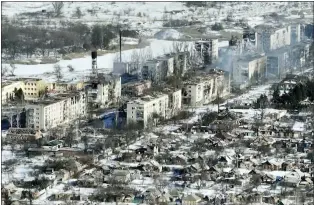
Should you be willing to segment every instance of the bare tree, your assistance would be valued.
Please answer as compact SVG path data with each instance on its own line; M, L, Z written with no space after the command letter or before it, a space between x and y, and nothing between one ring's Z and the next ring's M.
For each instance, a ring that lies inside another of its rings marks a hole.
M176 42L174 41L172 45L171 51L177 53L185 51L188 51L188 44L185 42Z
M193 49L191 49L190 52L190 58L188 59L189 61L188 60L188 65L191 69L195 69L197 66L198 68L201 63L201 59L197 52Z
M56 15L56 17L58 17L62 14L62 10L64 6L64 3L60 1L61 2L53 2L52 5L54 9L54 11Z
M152 48L150 46L145 53L143 54L145 54L144 57L145 61L153 58L152 52Z
M69 64L67 67L69 72L73 72L74 70L73 66Z
M1 70L1 76L3 76L7 75L8 69L8 67L7 66L3 66Z
M10 64L11 69L10 70L11 76L14 76L14 73L17 68L14 64Z
M61 80L63 76L61 72L62 72L61 66L59 64L55 64L54 67L54 74L59 82Z
M74 131L75 127L72 125L71 125L66 129L65 138L65 143L70 147L72 147L74 139L75 134Z
M82 11L81 11L80 7L76 7L76 10L74 16L75 16L80 19L83 15Z

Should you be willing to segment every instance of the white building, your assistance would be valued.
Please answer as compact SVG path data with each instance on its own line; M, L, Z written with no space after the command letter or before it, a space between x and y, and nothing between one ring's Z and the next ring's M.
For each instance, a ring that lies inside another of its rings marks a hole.
M224 72L216 71L211 73L202 75L203 76L197 76L185 82L184 83L184 87L182 90L182 94L183 104L186 104L192 106L196 106L200 105L207 104L214 100L218 97L218 93L221 98L226 97L227 93L228 95L230 84L226 82L225 83Z
M9 100L14 98L15 94L14 95L14 90L17 89L17 90L21 88L22 89L24 89L24 83L21 81L14 81L12 82L5 82L1 83L2 90L1 92L2 100L2 104L4 104L8 102Z
M295 24L291 25L291 45L293 45L299 43L301 40L301 28L300 24Z
M209 39L211 40L207 40L203 41L203 40L195 42L195 49L196 51L203 61L204 64L211 64L217 60L218 60L218 39Z
M168 110L169 100L168 95L164 94L160 94L162 95L154 96L146 96L127 103L127 122L128 124L132 122L138 123L143 125L143 127L147 127L149 123L151 123L153 119L152 120L153 116L154 113L162 117L166 118L166 111Z
M258 50L263 52L267 52L287 46L291 44L291 26L287 26L283 28L276 28L269 26L258 26L258 32L257 39L258 41L257 46Z
M142 70L142 76L144 80L150 80L155 83L157 83L161 81L161 62L155 59L153 60L149 60L144 63Z
M42 79L34 78L20 78L2 83L2 104L7 103L10 98L14 98L14 90L17 89L17 90L22 89L24 96L24 100L36 100L40 97L41 97L42 92L46 90L47 85Z
M125 73L129 73L129 64L124 62L114 62L113 65L113 69L112 73L121 75Z
M173 64L174 71L173 69L174 74L183 75L184 75L189 68L188 67L188 62L189 52L178 52L180 53L176 53L172 54L174 58L174 66Z
M137 82L139 81L127 83L122 85L122 93L123 95L138 96L143 95L144 91L151 88L151 81L147 80L143 81Z
M267 54L266 73L267 78L280 78L291 69L291 67L289 59L289 50L286 48L281 48L281 49L274 51L270 52Z
M245 55L247 56L240 57L233 62L233 76L232 81L234 85L246 85L250 84L253 80L257 81L264 77L266 73L266 56L260 55Z
M173 91L169 90L168 92L157 94L152 95L154 96L147 96L133 100L127 103L127 123L133 122L140 123L146 128L150 123L154 123L153 115L157 115L163 118L167 119L177 114L181 109L181 90L177 90Z
M73 93L60 94L53 96L48 99L42 100L35 102L29 103L31 104L26 105L27 115L27 119L26 117L28 127L37 129L41 129L45 130L56 127L64 123L67 123L73 120L86 114L86 98L84 92L71 92Z
M104 107L108 106L108 105L117 103L120 100L121 96L121 77L117 75L109 74L111 75L105 75L99 76L99 78L98 79L88 83L87 86L87 92L88 102L94 103Z
M158 83L164 80L168 77L173 75L174 71L174 56L171 54L165 54L167 55L157 57L156 59L146 61L143 66L142 71L142 76L144 80L150 80L154 83Z
M168 54L165 54L167 55L157 57L157 60L161 62L160 67L161 65L161 79L163 80L167 77L172 76L174 72L174 57L172 55Z
M169 103L168 108L169 108L167 112L166 113L166 118L170 118L178 114L182 107L182 90L180 89L174 90L176 89L165 89L165 93L166 91L168 94Z

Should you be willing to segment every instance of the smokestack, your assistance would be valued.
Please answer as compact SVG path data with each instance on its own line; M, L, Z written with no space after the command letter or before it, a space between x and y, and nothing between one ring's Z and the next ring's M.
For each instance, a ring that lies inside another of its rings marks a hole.
M92 62L92 74L97 75L97 51L93 51L91 52Z
M122 52L121 54L122 50L122 32L120 28L119 33L119 39L120 43L119 41L120 51L120 64L122 61Z

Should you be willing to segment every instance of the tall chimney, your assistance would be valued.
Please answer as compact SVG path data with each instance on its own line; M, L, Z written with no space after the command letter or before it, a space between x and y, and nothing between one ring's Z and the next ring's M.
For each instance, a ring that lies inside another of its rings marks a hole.
M93 51L91 52L92 62L92 74L97 75L97 51Z
M122 61L122 52L121 54L122 50L122 32L120 28L119 33L119 39L120 43L119 41L120 51L120 64Z

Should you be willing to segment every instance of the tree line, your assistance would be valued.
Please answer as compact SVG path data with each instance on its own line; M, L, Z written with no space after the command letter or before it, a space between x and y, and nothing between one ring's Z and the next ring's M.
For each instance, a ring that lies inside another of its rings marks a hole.
M300 107L300 103L306 99L307 99L311 102L313 102L314 100L314 80L312 79L313 80L308 80L304 83L301 82L297 83L295 87L286 92L282 95L280 95L280 91L279 86L276 87L273 93L272 103L273 103L278 107L283 107L287 108L296 109Z
M42 27L35 25L22 25L12 20L13 21L2 21L2 53L6 54L8 59L15 59L19 56L24 55L30 57L35 54L41 55L42 57L49 56L50 52L64 54L74 52L80 52L92 49L110 49L110 41L119 36L119 26L110 24L106 25L102 24L97 24L90 26L86 24L78 22L63 22L58 28ZM129 37L138 38L138 31L129 29L128 25L123 25L122 37Z

